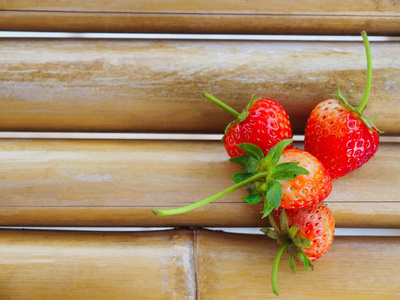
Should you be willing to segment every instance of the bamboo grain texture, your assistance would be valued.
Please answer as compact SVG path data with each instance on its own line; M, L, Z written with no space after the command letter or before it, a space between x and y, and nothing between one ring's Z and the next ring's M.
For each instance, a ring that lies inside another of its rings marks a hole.
M137 232L131 233L0 230L0 265L1 299L91 299L250 299L266 299L275 298L271 291L270 276L274 256L278 248L277 243L262 235L233 234L203 230L181 230L154 232ZM340 297L352 299L395 299L400 293L399 237L340 237L335 237L332 248L315 263L315 270L305 272L298 264L298 274L291 274L286 256L281 259L278 276L278 282L282 299L336 299Z
M224 101L235 109L241 112L252 96L273 98L288 111L294 132L303 133L308 114L318 102L331 98L340 84L343 95L354 105L358 105L363 97L366 80L366 63L364 47L360 36L360 42L311 42L245 41L89 40L0 39L0 78L0 131L73 131L96 132L151 132L222 133L226 125L234 119L231 115L202 97L201 92L205 90ZM372 42L373 81L369 103L365 112L367 117L377 116L376 125L387 135L400 135L400 100L400 59L399 42Z
M297 274L293 274L289 267L287 258L282 258L278 270L278 283L280 294L279 299L357 299L395 299L399 297L400 289L399 281L400 275L398 258L400 241L399 237L384 238L380 237L340 237L334 239L332 246L326 254L316 261L314 271L304 271L300 265L297 266ZM277 243L262 236L256 236L202 231L199 235L199 256L198 261L199 269L198 274L200 285L200 299L278 299L271 291L271 279L270 275L275 254L278 249Z
M8 0L0 2L0 30L20 30L86 32L153 32L200 33L293 34L357 34L364 29L375 35L398 35L400 31L400 10L397 2L388 0L368 1L322 1L315 5L306 0L302 0L294 2L287 0L273 0L267 1L255 0L242 2L229 0L219 1L163 1L159 0L147 1L110 1L104 0L86 1L82 0L58 1L47 0L38 2L33 0L15 1Z
M0 233L0 248L3 253L0 259L1 270L0 275L1 288L0 293L0 298L5 300L27 299L177 299L195 299L196 291L195 272L193 260L193 234L186 230L151 233L146 232L128 233L61 232L19 231L2 231Z
M194 211L179 215L158 217L151 213L150 208L168 208L184 206L208 197L233 185L231 174L241 171L240 167L230 162L222 144L217 141L89 141L65 140L0 140L0 225L11 226L166 226L266 226L267 219L261 220L262 204L249 205L240 198L247 193L245 189L238 190ZM400 176L396 169L400 164L400 143L381 143L378 153L364 166L343 178L334 181L332 193L325 201L333 212L338 227L400 227ZM296 147L302 147L302 143L296 143Z
M351 103L356 104L362 99L366 80L365 54L362 42L331 42L120 40L0 39L0 131L128 132L185 133L222 133L232 117L200 96L206 90L240 111L253 94L278 100L288 112L295 133L303 134L308 114L317 103L331 97L338 85ZM168 217L155 217L150 208L170 208L189 204L207 197L232 185L231 174L241 170L229 161L222 144L214 141L140 141L0 139L0 226L209 226L269 226L261 217L262 206L243 203L244 188L190 213ZM178 229L158 232L92 232L0 230L0 299L275 299L270 286L270 273L277 245L262 235L231 234L198 229ZM371 35L400 35L400 8L398 1L324 1L312 6L308 1L185 1L136 1L76 0L58 1L0 1L0 30L91 32L213 33L238 34L314 34L357 35L364 29ZM281 262L278 280L282 299L392 299L400 297L400 237L336 237L330 251L316 262L315 272L304 272L299 266L297 275L292 275L284 257ZM397 168L400 164L400 143L382 143L376 156L360 169L333 182L333 191L325 202L333 212L338 227L400 228L400 175ZM400 61L399 42L371 43L373 64L373 85L366 115L379 117L375 124L388 135L400 135Z

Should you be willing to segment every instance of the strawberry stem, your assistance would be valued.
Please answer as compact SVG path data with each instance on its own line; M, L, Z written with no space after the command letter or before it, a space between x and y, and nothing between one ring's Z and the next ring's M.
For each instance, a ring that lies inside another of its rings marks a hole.
M279 295L279 294L277 282L277 275L278 267L281 256L284 251L292 242L291 240L286 240L288 241L284 242L276 254L273 265L272 273L271 277L272 281L272 285L273 291L278 297Z
M371 52L369 43L367 35L365 31L361 32L361 33L364 43L366 52L367 60L367 83L365 91L364 97L361 103L356 109L360 112L361 112L365 109L368 99L370 93L372 77L372 65Z
M152 211L155 215L160 216L172 215L184 213L200 207L213 201L237 189L264 177L267 177L269 173L267 172L263 172L255 175L220 192L214 195L197 202L191 204L183 207L170 209L160 210L156 210L152 209Z
M210 94L206 92L203 92L203 96L216 104L225 110L230 113L236 118L238 118L240 114L240 113L235 110L221 101Z

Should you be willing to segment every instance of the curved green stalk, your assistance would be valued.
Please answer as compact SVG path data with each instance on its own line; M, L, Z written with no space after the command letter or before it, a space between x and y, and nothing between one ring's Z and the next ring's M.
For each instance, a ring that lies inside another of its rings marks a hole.
M367 35L365 31L361 32L361 33L364 43L366 52L367 60L367 83L364 95L364 97L361 103L357 108L358 111L361 112L365 109L368 99L370 93L372 78L372 65L371 52L369 43Z
M189 205L182 207L171 209L160 210L156 210L152 209L152 211L155 215L160 216L172 215L184 213L200 207L213 201L237 189L264 177L268 177L268 172L262 172L251 177L243 181L224 190L214 195Z
M275 257L273 265L272 273L271 277L272 281L273 292L278 296L279 296L279 294L277 282L277 275L278 267L281 256L284 251L292 242L293 241L289 240L285 242L284 242L281 247L278 251Z
M239 112L238 112L234 109L224 103L210 94L206 92L203 92L203 96L209 100L213 102L225 110L230 113L236 118L238 118L240 114Z

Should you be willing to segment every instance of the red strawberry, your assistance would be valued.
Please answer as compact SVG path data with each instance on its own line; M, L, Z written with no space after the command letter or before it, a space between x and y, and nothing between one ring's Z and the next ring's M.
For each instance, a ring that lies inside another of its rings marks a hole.
M330 176L320 161L308 152L297 149L285 149L282 154L278 162L278 163L299 162L299 166L304 168L310 173L307 175L302 175L290 180L279 181L282 187L282 200L280 206L287 209L297 209L315 204L320 202L327 198L332 189L332 181Z
M311 153L321 161L330 174L333 179L343 176L351 172L360 167L370 159L377 152L379 141L379 131L372 122L373 118L369 119L365 118L362 114L367 102L371 83L371 61L368 41L365 32L362 33L367 52L368 70L368 81L364 99L358 107L351 106L344 98L340 92L339 87L336 95L340 100L331 99L320 103L313 109L308 119L305 131L305 150Z
M320 203L315 205L297 210L293 209L285 210L278 210L275 219L279 219L277 223L270 215L269 220L274 229L266 228L261 229L266 235L278 241L281 247L278 251L274 262L272 274L272 284L274 293L279 295L277 284L277 271L280 258L284 251L289 255L289 264L293 272L296 273L295 260L303 262L306 271L309 265L313 271L314 266L312 262L319 258L329 250L333 241L335 228L335 222L332 213L325 204Z
M245 172L237 173L232 176L236 184L217 194L197 202L184 207L164 210L152 210L157 215L171 215L186 212L211 202L243 186L250 186L248 189L249 195L242 197L248 204L256 204L265 198L263 214L263 217L267 216L274 208L277 209L281 206L288 208L300 208L323 201L330 193L332 186L331 180L320 162L310 154L302 150L285 148L292 143L292 139L287 139L278 143L270 149L265 157L263 151L255 145L246 143L237 145L246 153L241 156L231 158L230 161L240 165Z
M318 204L300 209L285 209L285 211L288 221L289 228L294 226L299 227L296 236L302 236L310 241L310 246L302 249L306 255L312 262L319 258L328 251L332 243L333 239L335 224L332 213L327 206L322 203L318 203ZM280 209L276 213L275 220L279 225L279 218L283 209Z
M239 113L208 93L204 92L204 96L229 112L238 119L227 125L223 139L225 148L231 158L232 157L243 155L244 151L238 147L238 144L247 143L253 144L261 148L265 155L271 147L282 140L294 137L292 131L288 115L281 105L272 99L264 98L254 101L254 97L246 107L242 113ZM291 148L291 144L287 147Z

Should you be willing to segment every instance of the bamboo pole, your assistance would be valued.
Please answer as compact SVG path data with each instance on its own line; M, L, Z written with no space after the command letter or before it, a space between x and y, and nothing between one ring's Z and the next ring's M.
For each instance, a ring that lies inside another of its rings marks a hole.
M261 220L262 203L255 205L246 204L240 197L246 195L245 188L236 191L196 210L181 215L158 217L153 215L150 210L184 206L208 197L234 184L230 175L240 171L240 167L230 162L222 144L216 141L98 141L56 140L0 140L0 225L60 226L262 226L267 224L265 219ZM332 193L325 201L333 211L338 227L400 227L399 174L396 169L400 164L399 143L383 143L375 157L359 169L343 178L334 181ZM302 143L296 143L295 147L302 147Z
M276 243L263 235L230 234L197 229L154 232L117 233L113 232L81 232L0 230L0 280L2 287L0 293L2 299L96 299L264 299L274 297L270 283L270 275L273 259L278 247ZM279 266L278 283L282 299L336 299L340 297L355 299L394 299L398 294L400 237L346 237L340 236L335 238L331 249L322 257L315 262L315 270L305 272L299 265L297 275L292 274L284 256Z
M274 0L266 2L261 0L254 0L245 2L228 0L207 2L206 4L200 0L190 1L113 1L100 0L88 1L79 0L66 2L44 1L37 2L32 0L16 1L8 0L2 2L0 14L0 29L5 30L73 31L94 32L157 32L214 33L283 34L357 34L363 30L375 35L398 35L400 10L395 1L367 2L360 0L350 2L342 0L336 1L325 1L320 5L312 5L306 0L300 0L295 2L288 0Z
M269 97L280 103L288 113L294 132L303 133L308 115L316 104L333 96L339 84L345 97L356 106L362 101L366 80L366 64L361 36L359 42L321 42L235 41L97 40L70 40L0 39L1 58L0 87L0 130L7 131L164 132L222 133L228 123L233 120L232 116L203 97L202 90L207 91L240 112L250 100L253 93L257 97ZM364 114L368 117L377 116L376 125L388 135L400 135L398 88L400 81L400 55L398 42L372 42L373 76L370 100Z

